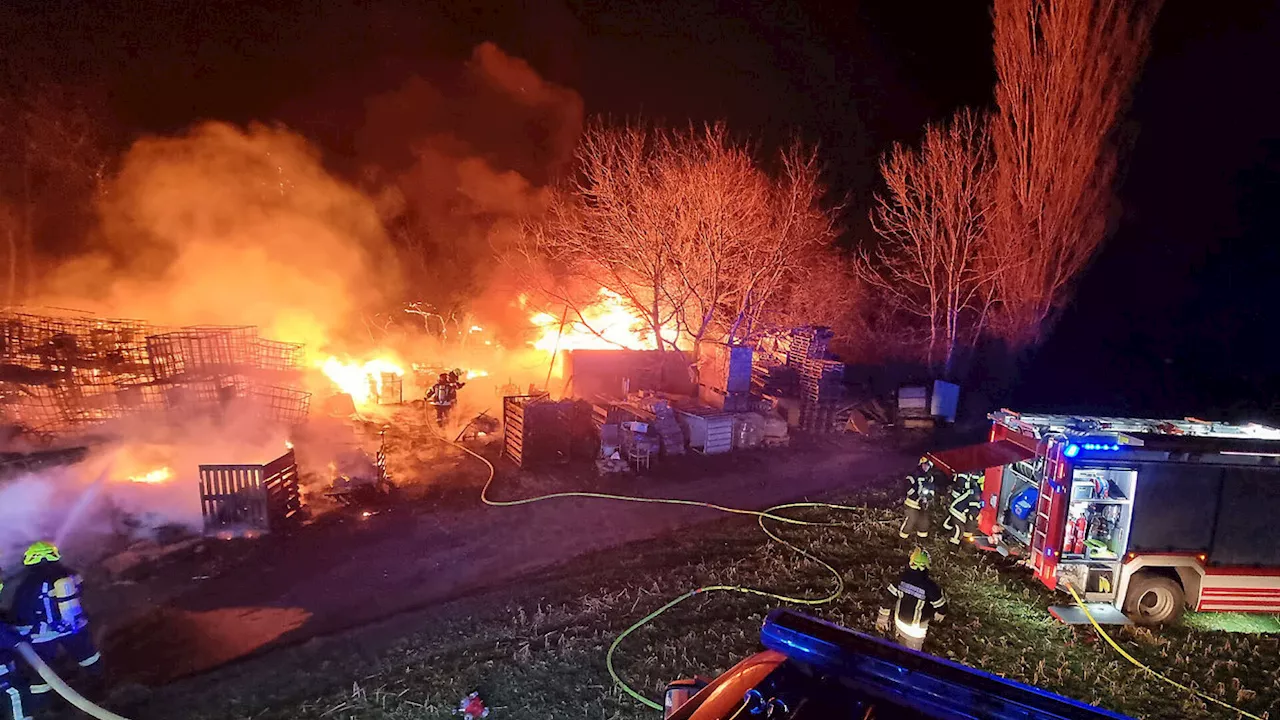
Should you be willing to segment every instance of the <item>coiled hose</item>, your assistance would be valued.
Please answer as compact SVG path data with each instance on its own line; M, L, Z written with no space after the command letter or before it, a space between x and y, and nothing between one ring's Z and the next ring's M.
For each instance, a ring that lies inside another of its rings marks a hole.
M615 684L627 695L650 709L662 711L663 705L642 695L627 684L618 673L614 664L614 655L619 646L629 635L677 605L697 595L713 592L736 592L798 605L813 607L833 602L843 594L844 582L838 571L831 565L812 553L785 540L770 530L764 523L765 519L796 526L822 527L841 526L850 527L855 523L804 520L782 515L780 511L803 508L813 508L864 513L866 508L819 502L798 502L782 504L762 510L749 510L700 501L666 498L659 498L581 491L560 492L515 500L503 501L489 499L488 492L496 474L493 463L455 440L452 444L485 464L490 472L479 497L483 503L495 507L511 507L560 498L588 498L647 504L658 504L700 507L730 514L756 517L761 528L770 539L821 565L834 578L834 588L826 595L814 598L790 596L749 587L730 585L713 585L700 587L683 593L642 618L624 630L611 644L606 655L606 667Z

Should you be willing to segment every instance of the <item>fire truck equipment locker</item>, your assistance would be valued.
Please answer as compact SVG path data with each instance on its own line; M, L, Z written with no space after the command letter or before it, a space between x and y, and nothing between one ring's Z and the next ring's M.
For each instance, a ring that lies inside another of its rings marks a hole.
M1023 447L1036 445L1036 458L1010 462L987 470L980 530L1016 547L1014 554L1025 554L1038 579L1053 590L1073 587L1088 601L1110 604L1143 625L1175 621L1185 607L1203 611L1280 612L1280 473L1280 430L1257 425L1236 425L1189 419L1183 421L1032 415L1003 411L992 414L994 443L1019 438ZM1055 615L1071 614L1071 608L1053 608Z

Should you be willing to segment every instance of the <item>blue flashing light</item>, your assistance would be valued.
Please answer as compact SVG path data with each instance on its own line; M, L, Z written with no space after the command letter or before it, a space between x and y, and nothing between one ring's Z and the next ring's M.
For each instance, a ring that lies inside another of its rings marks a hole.
M1082 448L1076 444L1069 444L1063 451L1064 456L1069 458L1073 458L1077 456Z
M1070 452L1071 447L1077 447L1077 452L1080 448L1089 451L1117 451L1121 449L1121 445L1113 443L1085 443L1080 446L1071 445L1067 450L1067 457L1075 457Z

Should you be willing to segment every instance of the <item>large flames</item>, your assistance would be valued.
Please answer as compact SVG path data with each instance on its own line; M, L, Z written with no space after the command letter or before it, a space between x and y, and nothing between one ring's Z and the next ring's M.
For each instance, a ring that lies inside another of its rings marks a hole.
M379 357L364 362L354 361L343 361L331 356L319 364L321 369L340 391L349 395L357 406L364 406L376 403L383 390L384 375L404 376L404 369L388 357Z
M571 310L562 315L527 308L528 299L521 295L519 305L534 333L529 343L533 350L543 354L545 359L534 362L534 366L543 364L557 351L587 350L654 349L653 335L649 322L620 295L602 288L596 301L578 311ZM407 364L396 359L398 354L384 349L371 352L358 359L349 356L321 355L312 361L338 392L348 394L357 408L366 409L378 404L386 376L405 377ZM503 350L481 325L470 325L465 333L468 361L460 364L465 368L477 359L482 363L501 362ZM465 380L490 377L490 370L471 367L458 374ZM673 328L663 332L664 340L672 344L678 335ZM423 364L422 368L453 366L433 357L434 362ZM421 366L414 362L415 371Z
M537 349L549 353L567 350L580 350L655 349L649 324L618 294L603 288L598 292L599 300L583 308L580 313L571 311L565 314L562 328L561 319L547 312L537 312L529 319L536 330L536 337L532 344ZM676 338L676 332L664 329L663 338L672 343Z

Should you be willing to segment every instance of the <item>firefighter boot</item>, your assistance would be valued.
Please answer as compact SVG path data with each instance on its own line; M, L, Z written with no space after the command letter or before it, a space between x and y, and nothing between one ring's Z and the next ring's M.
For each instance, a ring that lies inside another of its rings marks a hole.
M944 528L952 534L947 541L958 548L961 544L961 539L968 522L967 516L950 513L944 523Z

